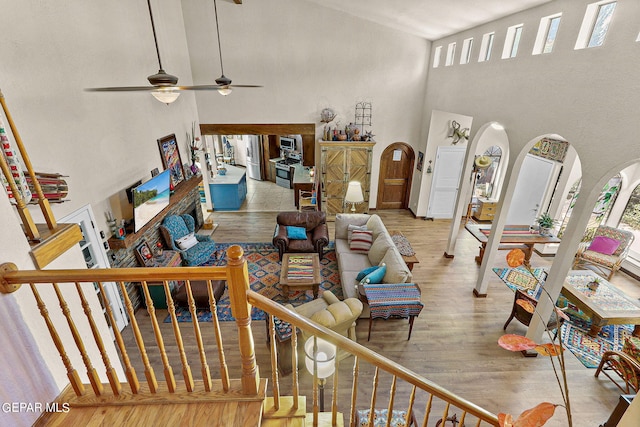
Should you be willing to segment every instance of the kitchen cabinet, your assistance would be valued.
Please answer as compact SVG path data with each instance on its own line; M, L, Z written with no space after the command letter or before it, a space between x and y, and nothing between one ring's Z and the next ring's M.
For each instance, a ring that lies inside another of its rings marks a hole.
M218 174L211 180L209 185L211 198L214 210L223 211L239 210L245 200L247 192L246 175L245 169L234 166L228 165L226 167L227 171L225 175Z
M356 213L367 213L369 209L370 181L371 177L372 153L375 142L323 141L319 141L321 157L320 168L322 187L322 201L323 209L329 218L334 217L336 213L348 212L351 206L346 206L344 198L349 181L360 181L363 190L364 202L356 205Z

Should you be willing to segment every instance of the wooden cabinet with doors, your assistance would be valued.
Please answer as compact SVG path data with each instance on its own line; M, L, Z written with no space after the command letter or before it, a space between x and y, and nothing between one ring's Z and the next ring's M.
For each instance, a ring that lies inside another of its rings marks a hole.
M329 219L337 214L348 211L344 199L349 181L360 181L363 190L364 202L356 205L356 213L368 213L369 205L370 184L373 146L376 142L365 142L319 141L321 157L320 169L322 184L322 206Z

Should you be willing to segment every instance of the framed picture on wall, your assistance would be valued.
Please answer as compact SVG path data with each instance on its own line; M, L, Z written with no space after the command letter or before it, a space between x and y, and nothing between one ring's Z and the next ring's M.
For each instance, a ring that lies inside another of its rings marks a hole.
M171 134L162 138L158 139L158 143L164 168L170 170L171 182L174 187L179 183L185 179L184 173L179 150L176 139L175 134Z
M422 172L424 159L424 155L423 153L419 151L418 154L417 170Z

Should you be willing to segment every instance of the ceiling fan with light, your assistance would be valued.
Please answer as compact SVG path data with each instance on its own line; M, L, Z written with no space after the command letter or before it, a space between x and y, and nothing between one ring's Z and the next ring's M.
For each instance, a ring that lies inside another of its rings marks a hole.
M151 86L134 86L112 87L89 88L85 89L86 91L97 92L119 92L148 91L158 100L168 105L176 100L180 96L180 91L191 90L216 90L221 94L226 96L232 92L232 88L237 87L254 88L263 87L259 85L232 85L232 80L225 76L222 59L216 0L213 1L220 61L222 74L219 78L215 80L216 84L212 85L181 86L177 85L178 79L176 76L166 73L162 66L161 58L157 40L155 25L150 0L147 0L159 68L157 73L146 77Z

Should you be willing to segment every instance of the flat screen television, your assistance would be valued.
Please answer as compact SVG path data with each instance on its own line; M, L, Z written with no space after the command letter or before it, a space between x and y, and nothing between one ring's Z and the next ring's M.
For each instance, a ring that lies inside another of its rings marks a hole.
M161 173L133 189L134 232L137 232L147 223L169 205L170 197L170 170L166 170Z

